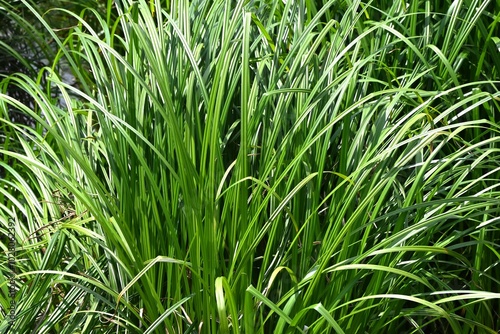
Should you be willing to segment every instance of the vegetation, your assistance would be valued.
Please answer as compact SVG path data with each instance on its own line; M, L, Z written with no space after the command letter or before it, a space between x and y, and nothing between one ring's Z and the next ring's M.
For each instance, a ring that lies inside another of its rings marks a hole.
M36 333L497 333L500 329L500 208L499 43L499 1L472 0L432 2L428 1L233 1L87 0L68 8L63 0L42 8L24 0L0 2L1 14L14 22L24 22L25 35L40 29L37 40L49 60L34 69L24 54L5 42L1 46L31 70L0 74L1 149L0 226L2 233L0 271L0 333ZM15 253L9 247L8 232L15 225ZM63 71L72 71L73 83L63 80ZM21 114L32 123L20 122L12 114ZM17 317L9 323L12 304Z

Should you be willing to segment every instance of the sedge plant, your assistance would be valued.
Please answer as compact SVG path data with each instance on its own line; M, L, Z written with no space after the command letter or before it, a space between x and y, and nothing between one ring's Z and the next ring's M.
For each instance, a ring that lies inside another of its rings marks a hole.
M434 3L427 1L212 1L108 1L106 6L83 6L81 12L58 7L41 13L31 2L21 0L57 50L51 64L39 69L37 78L18 73L2 77L0 99L3 179L0 189L1 233L15 225L15 264L10 267L8 241L1 242L1 330L23 333L374 333L494 333L499 330L499 219L500 139L497 118L500 99L498 76L498 4L492 1L469 0ZM47 22L48 12L69 22L63 33ZM13 110L34 120L34 126L13 122L9 116ZM24 91L33 101L26 104L8 94L9 87ZM58 69L63 62L71 71L76 83L66 83ZM14 298L9 291L9 276L15 280ZM9 305L14 305L15 321L9 322Z

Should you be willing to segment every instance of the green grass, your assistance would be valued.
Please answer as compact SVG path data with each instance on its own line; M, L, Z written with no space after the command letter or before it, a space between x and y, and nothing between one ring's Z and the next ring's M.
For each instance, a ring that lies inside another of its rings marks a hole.
M41 12L23 0L18 5L31 14L57 51L47 67L38 69L38 78L19 73L0 76L1 162L5 176L0 182L0 230L7 236L9 223L15 223L16 251L16 322L9 326L8 241L3 237L0 267L0 331L48 333L425 333L496 333L499 329L500 127L497 121L500 99L498 75L499 7L495 1L445 1L440 7L428 1L401 2L313 1L108 1L106 6L82 1L82 10L53 9ZM10 121L14 110L36 121L33 127ZM58 67L68 65L76 79L74 86L64 82ZM13 89L24 91L33 103L23 103L7 93ZM63 17L68 26L54 30L47 17ZM1 11L18 12L0 1Z

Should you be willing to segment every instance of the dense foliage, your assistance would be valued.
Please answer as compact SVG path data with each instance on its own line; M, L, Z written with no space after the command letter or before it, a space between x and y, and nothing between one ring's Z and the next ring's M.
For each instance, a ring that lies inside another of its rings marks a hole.
M13 65L0 71L0 167L0 229L2 233L0 271L0 332L20 333L422 333L495 333L500 330L500 188L499 82L500 3L486 0L440 1L377 1L161 0L55 1L37 5L25 0L0 0L0 13L9 30L1 31L0 52ZM12 32L26 37L27 52L7 39ZM7 238L13 225L14 244ZM37 63L29 60L44 51Z

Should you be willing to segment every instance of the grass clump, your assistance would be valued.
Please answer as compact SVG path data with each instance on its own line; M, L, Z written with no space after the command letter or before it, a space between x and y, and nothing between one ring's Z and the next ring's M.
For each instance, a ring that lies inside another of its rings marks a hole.
M500 97L497 78L498 5L491 1L447 1L435 6L429 2L285 1L108 1L106 7L86 5L80 12L56 7L40 14L27 0L21 2L57 47L53 63L40 69L37 79L18 72L1 78L0 109L4 176L0 190L1 232L7 234L9 223L15 226L16 260L14 268L9 268L7 242L3 242L1 273L15 273L15 322L10 324L8 280L1 280L2 330L43 333L217 333L292 332L385 333L408 332L495 333L499 328L499 217L500 137L496 118ZM65 18L71 25L57 34L45 18L48 12ZM12 109L36 121L34 127L16 123L9 116ZM27 92L33 102L27 105L7 94L11 87ZM66 63L75 78L74 85L65 82L57 68Z

